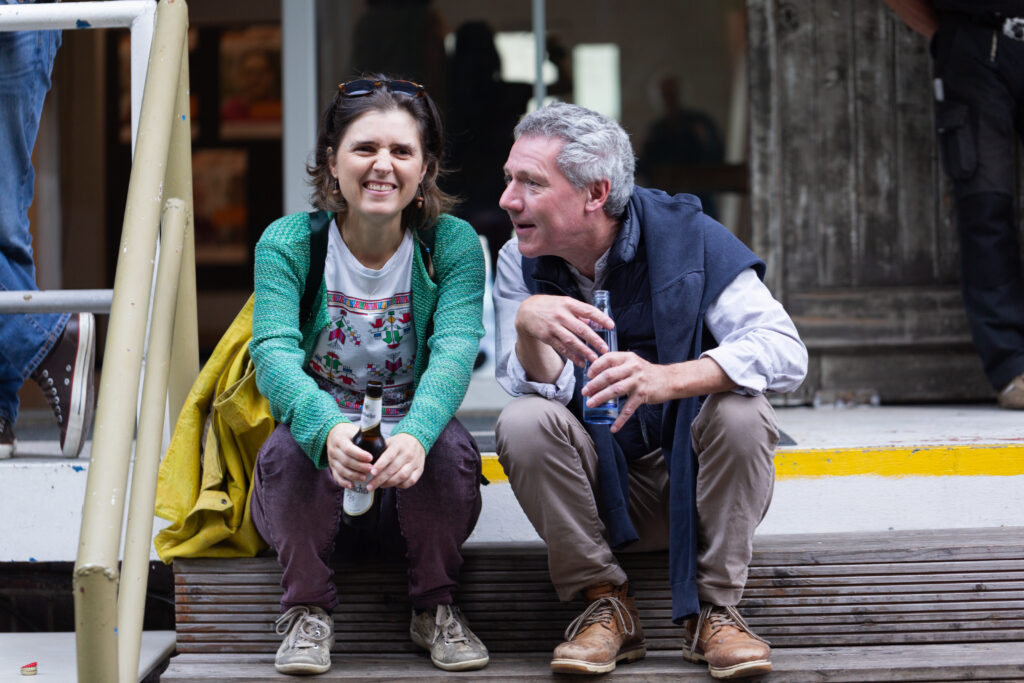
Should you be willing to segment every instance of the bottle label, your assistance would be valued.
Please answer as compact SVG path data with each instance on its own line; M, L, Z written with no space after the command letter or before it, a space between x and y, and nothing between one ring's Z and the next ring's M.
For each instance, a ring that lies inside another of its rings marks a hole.
M346 489L343 498L343 506L344 512L350 516L358 516L364 514L369 510L373 503L373 493L366 490L365 483L356 483L353 489Z
M365 398L362 407L360 423L360 430L365 431L380 423L382 402L380 398L373 399L369 398Z

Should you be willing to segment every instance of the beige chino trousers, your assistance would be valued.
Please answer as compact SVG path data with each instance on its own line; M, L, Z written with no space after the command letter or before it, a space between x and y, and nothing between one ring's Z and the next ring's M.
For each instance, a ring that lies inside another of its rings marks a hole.
M609 546L597 505L599 493L597 454L586 430L564 405L536 395L516 397L501 413L496 427L497 453L520 505L547 546L550 577L561 600L570 601L582 588L606 581L618 586L628 579ZM697 579L700 600L719 605L736 605L740 600L747 577L754 532L770 505L774 481L773 455L779 437L774 410L763 396L745 396L729 392L709 396L691 427L692 444L698 461L697 491L698 537ZM669 548L669 479L660 448L629 463L630 494L629 513L640 538L625 551L631 553Z

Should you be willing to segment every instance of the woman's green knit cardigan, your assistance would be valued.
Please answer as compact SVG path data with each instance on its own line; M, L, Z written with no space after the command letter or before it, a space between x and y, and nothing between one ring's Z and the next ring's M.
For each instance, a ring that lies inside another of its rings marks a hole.
M309 268L310 238L308 213L296 213L276 220L264 232L255 249L255 297L250 354L255 364L257 387L268 400L275 421L288 424L293 437L319 468L326 467L325 443L330 430L339 423L348 422L331 395L320 389L305 369L320 333L329 322L324 281L312 308L317 314L299 329L299 305ZM412 303L416 350L413 399L409 412L396 426L392 433L407 433L415 437L428 452L465 397L483 331L482 302L484 287L484 260L478 236L467 222L443 213L435 224L435 241L432 257L436 279L429 278L420 249L414 249L412 276Z

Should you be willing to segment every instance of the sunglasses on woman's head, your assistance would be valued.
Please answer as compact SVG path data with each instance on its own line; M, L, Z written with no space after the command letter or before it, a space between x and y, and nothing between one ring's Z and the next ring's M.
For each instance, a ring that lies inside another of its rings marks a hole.
M384 80L356 79L338 85L340 95L347 97L359 97L368 95L381 88L387 88L390 92L415 97L422 97L426 94L423 86L412 81L404 80Z

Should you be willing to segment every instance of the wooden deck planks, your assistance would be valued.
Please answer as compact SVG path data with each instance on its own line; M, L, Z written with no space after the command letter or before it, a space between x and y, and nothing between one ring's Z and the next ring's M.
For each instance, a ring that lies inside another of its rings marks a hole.
M1024 529L988 529L877 534L807 535L758 538L741 610L752 626L779 648L946 643L991 643L1024 641ZM271 626L278 613L280 570L272 557L225 560L181 560L175 563L179 653L272 653L280 640ZM582 609L579 603L559 603L549 580L542 546L486 546L468 547L459 602L476 631L495 653L546 653L560 641L564 627ZM404 567L387 563L339 567L338 583L342 604L335 612L337 651L354 655L415 652L407 634L409 615ZM679 627L672 624L665 553L623 554L622 560L636 592L642 620L651 650L675 650L679 644Z
M855 646L839 648L796 648L775 650L773 654L774 673L756 680L766 683L805 683L825 681L836 683L891 681L1024 680L1024 649L1013 643L921 645L911 648L896 646ZM272 654L248 655L210 655L195 654L176 656L161 677L162 681L179 683L217 681L224 683L265 680L295 680L274 672ZM456 676L434 668L423 653L380 657L335 655L331 672L317 677L317 681L408 681L453 680ZM684 662L677 651L651 652L643 661L617 667L614 678L640 681L709 681L705 667ZM494 655L488 668L457 677L466 680L553 681L558 680L548 672L549 652L531 655Z

